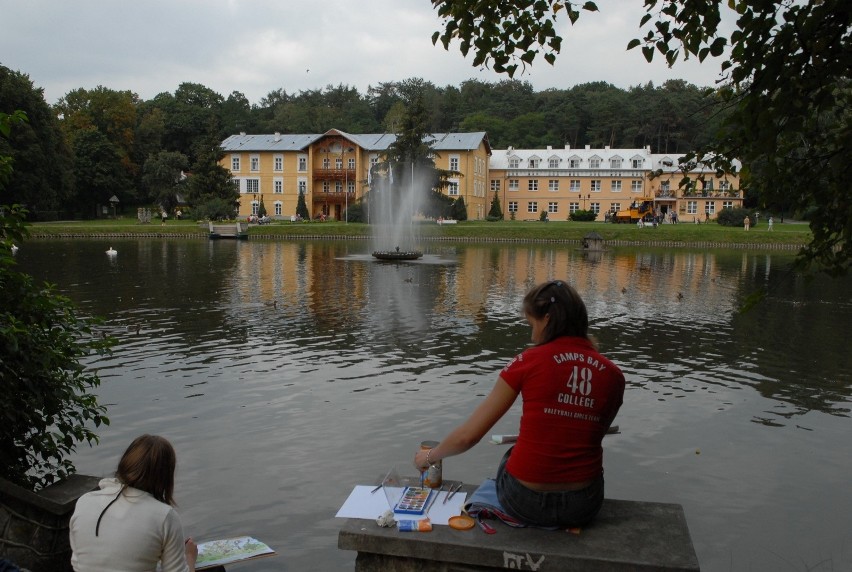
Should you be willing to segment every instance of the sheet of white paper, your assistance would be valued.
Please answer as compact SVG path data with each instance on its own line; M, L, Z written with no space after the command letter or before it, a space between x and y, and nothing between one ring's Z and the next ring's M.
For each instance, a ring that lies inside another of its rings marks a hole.
M335 516L343 518L358 518L375 520L390 508L386 497L381 490L371 493L375 486L357 485L353 490ZM460 514L466 500L466 493L458 492L445 505L443 502L449 491L442 491L437 496L427 514L422 516L412 515L395 515L396 520L418 520L429 517L433 525L447 525L449 518Z

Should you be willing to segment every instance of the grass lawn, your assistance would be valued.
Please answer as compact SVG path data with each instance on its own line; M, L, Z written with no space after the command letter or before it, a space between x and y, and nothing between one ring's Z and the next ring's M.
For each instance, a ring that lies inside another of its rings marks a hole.
M418 223L420 235L424 237L440 237L463 240L499 240L540 241L560 240L579 241L589 232L597 232L606 240L634 241L638 243L653 242L740 244L786 244L805 245L812 237L807 224L798 222L776 223L771 233L763 221L746 232L743 228L723 227L713 222L706 224L681 223L676 225L666 224L655 227L640 228L632 224L616 224L600 222L536 221L505 221L497 222L471 221L450 225L438 225L433 222ZM195 221L169 219L164 226L157 222L138 224L134 218L85 221L49 222L32 224L29 229L32 236L85 236L146 234L181 235L191 234L206 235L206 227ZM252 225L248 234L266 237L315 237L366 236L370 234L370 226L361 223L327 222L306 222L294 223L282 221L260 226Z

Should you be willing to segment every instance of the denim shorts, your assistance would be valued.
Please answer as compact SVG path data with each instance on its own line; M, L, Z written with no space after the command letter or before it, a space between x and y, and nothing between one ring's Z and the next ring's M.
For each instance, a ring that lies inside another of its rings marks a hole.
M575 491L537 491L527 488L505 470L506 463L511 453L511 448L504 456L499 466L496 479L496 486L498 499L507 514L529 525L562 528L585 526L596 516L600 509L604 498L604 480L602 475L586 488Z

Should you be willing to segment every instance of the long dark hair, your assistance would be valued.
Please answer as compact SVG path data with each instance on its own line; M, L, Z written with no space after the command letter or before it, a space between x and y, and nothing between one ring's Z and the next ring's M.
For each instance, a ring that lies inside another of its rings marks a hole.
M159 436L145 434L136 438L129 446L120 460L115 476L124 485L148 492L158 500L169 505L174 505L173 493L174 489L174 477L176 465L176 455L174 449L168 440Z
M540 319L549 316L548 321L543 330L542 339L538 340L538 344L544 344L562 336L580 337L592 341L588 334L588 314L585 304L575 289L563 281L555 280L537 285L527 292L523 300L522 308L525 314Z

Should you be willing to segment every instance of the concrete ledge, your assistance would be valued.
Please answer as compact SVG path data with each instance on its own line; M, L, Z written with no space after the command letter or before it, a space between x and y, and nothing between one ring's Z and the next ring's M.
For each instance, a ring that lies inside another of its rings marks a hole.
M498 531L492 535L485 534L477 527L468 531L458 531L446 526L435 526L430 533L399 532L394 528L380 528L372 520L348 519L339 533L338 544L339 549L358 551L356 571L424 572L429 571L475 572L510 569L545 572L572 570L611 572L632 570L651 571L699 571L699 566L681 505L607 499L594 523L575 535L562 531L549 531L528 528L514 529L494 520L489 521Z

